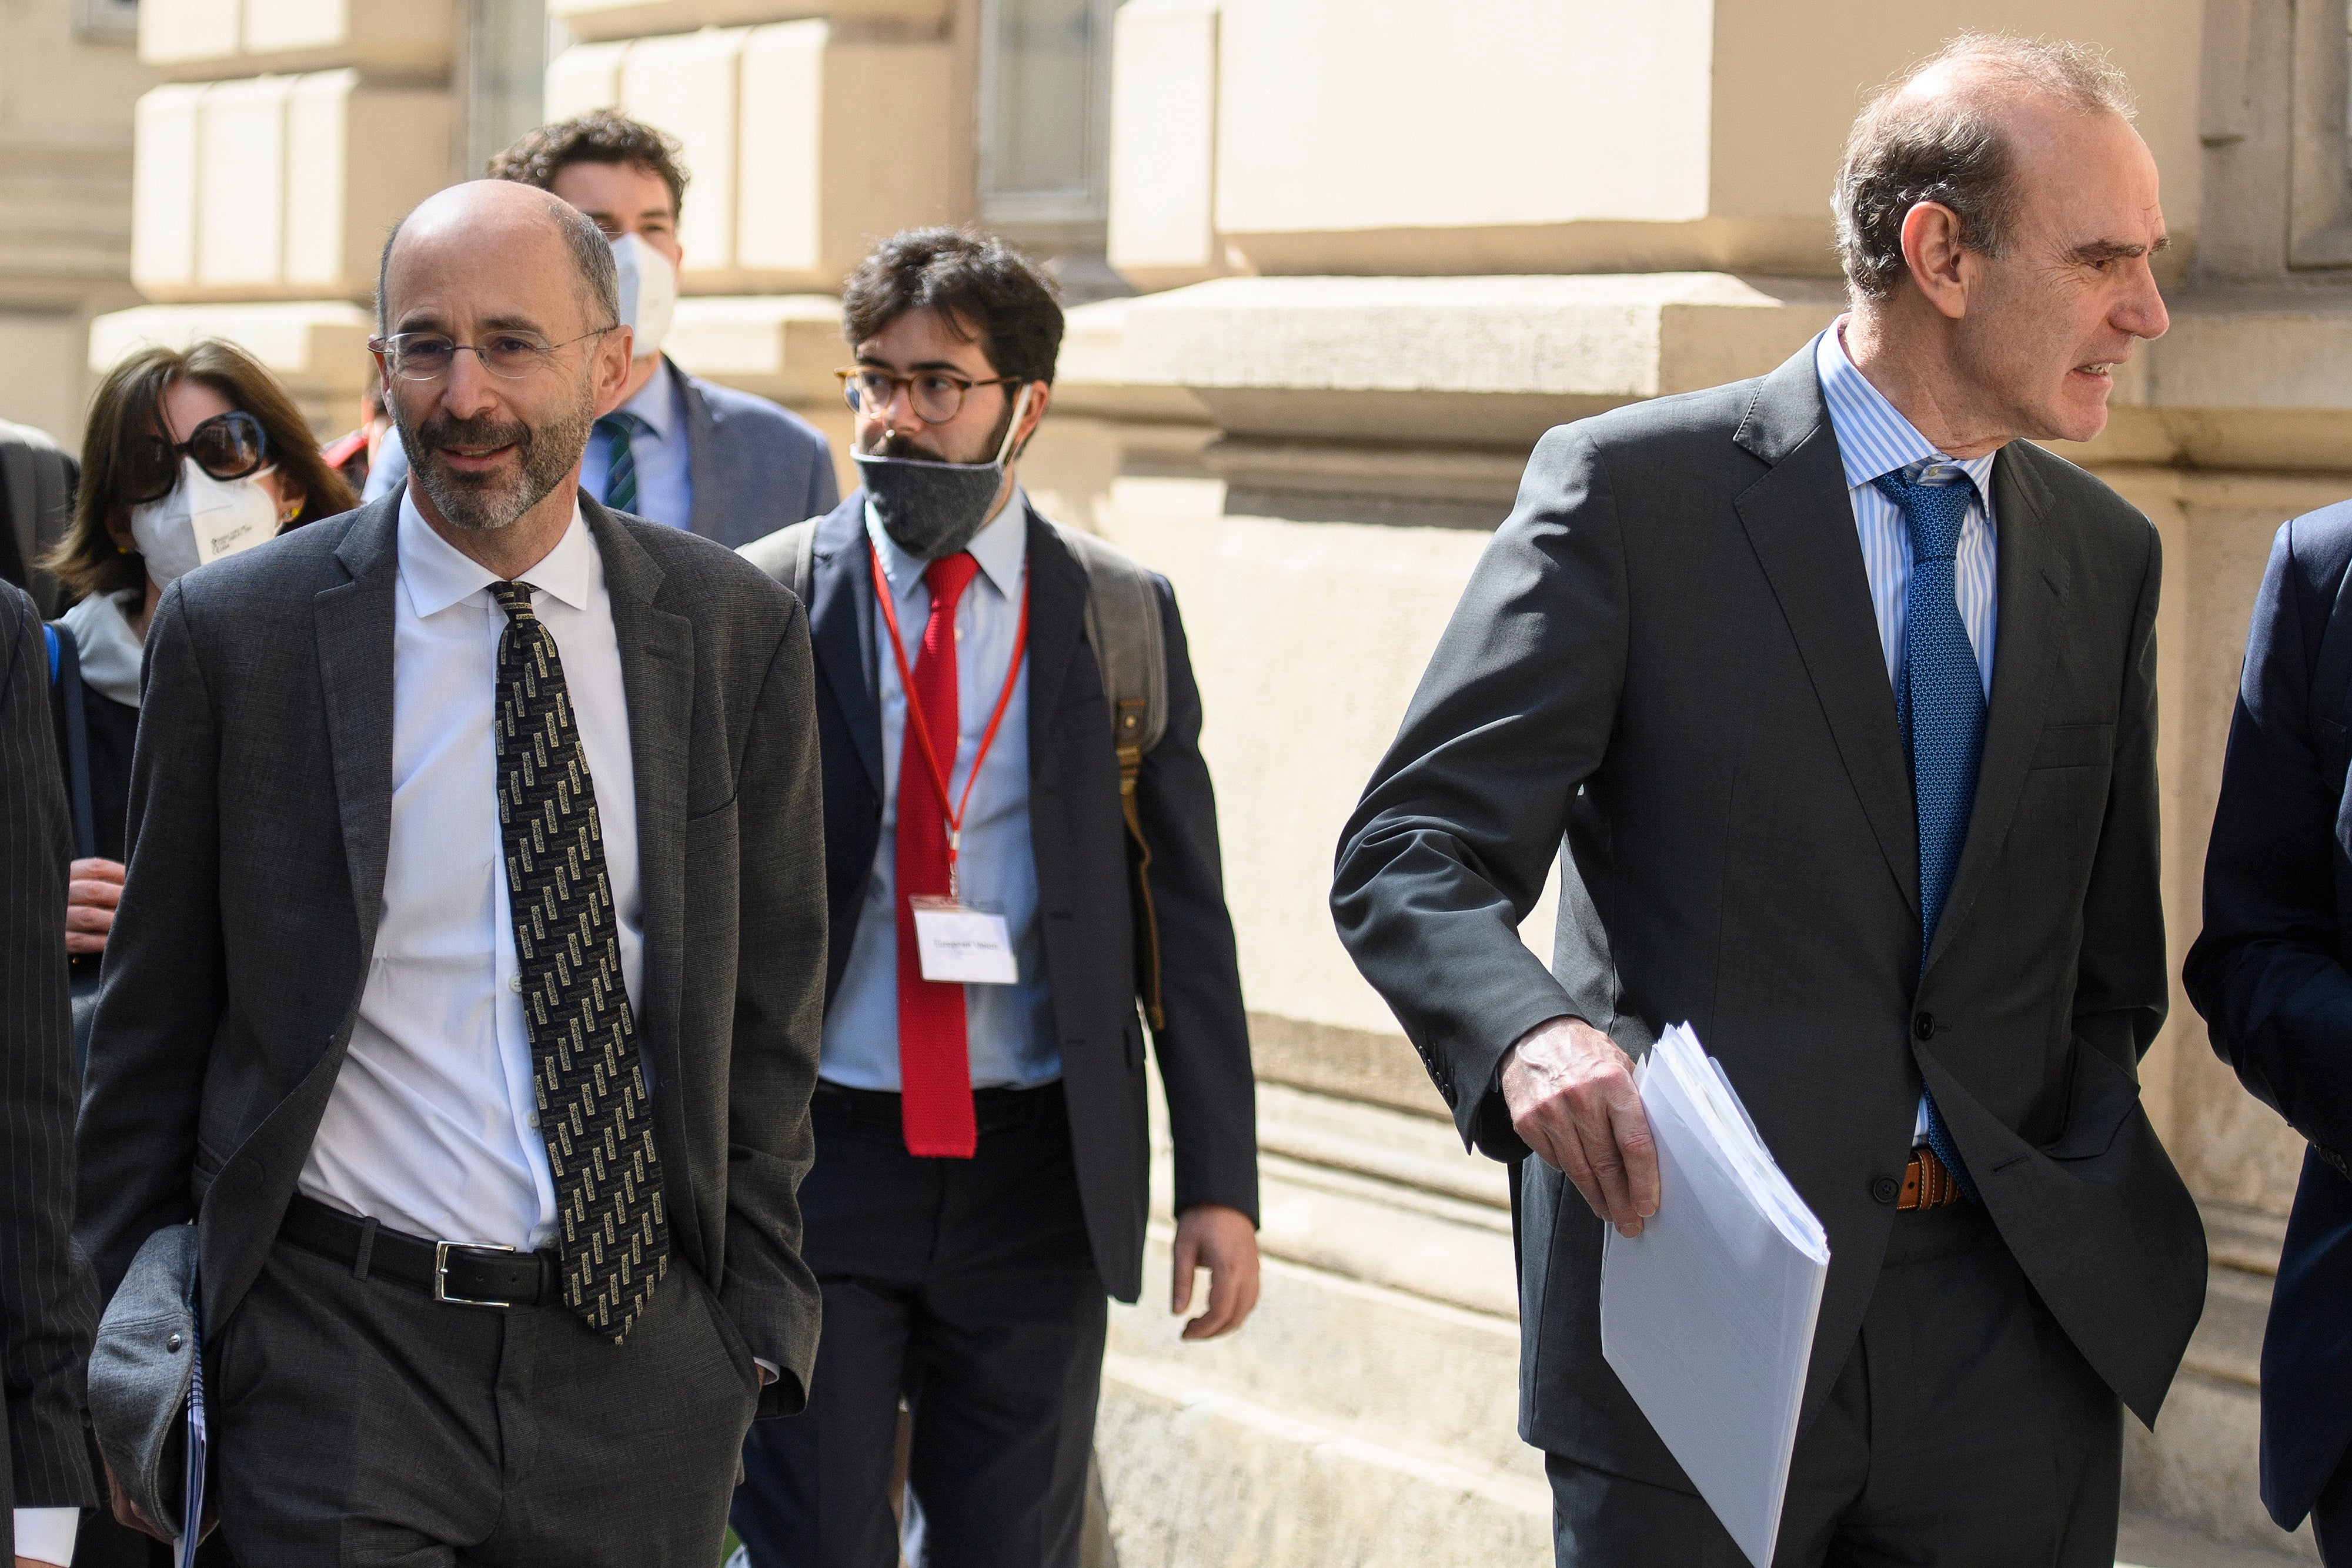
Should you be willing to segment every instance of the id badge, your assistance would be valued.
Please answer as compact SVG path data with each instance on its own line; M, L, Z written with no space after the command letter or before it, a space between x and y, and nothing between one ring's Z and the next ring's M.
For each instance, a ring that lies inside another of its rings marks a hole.
M948 898L914 897L910 901L922 978L933 982L1009 985L1017 983L1017 965L1011 947L1008 925L1003 915L970 907Z

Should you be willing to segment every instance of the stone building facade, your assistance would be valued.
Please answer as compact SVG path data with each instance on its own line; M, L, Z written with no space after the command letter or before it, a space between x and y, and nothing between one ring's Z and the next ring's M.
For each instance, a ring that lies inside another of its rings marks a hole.
M1538 435L1562 419L1770 370L1840 308L1826 198L1844 128L1875 83L1963 27L2084 38L2109 47L2137 87L2175 242L2163 263L2174 328L2120 376L2111 429L2073 456L2122 489L2161 529L2168 568L2160 632L2167 913L2177 957L2195 933L2201 855L2251 598L2277 523L2352 491L2352 43L2344 0L142 0L137 61L67 62L105 90L47 89L97 113L93 233L130 217L129 276L149 303L100 318L88 335L91 368L139 340L224 330L253 345L296 386L322 430L346 425L362 377L375 246L398 214L541 115L614 102L679 134L693 167L674 354L693 371L786 401L846 436L829 371L844 359L831 290L872 237L916 222L983 222L1055 258L1076 298L1055 414L1024 473L1045 510L1131 547L1176 582L1202 686L1261 1084L1268 1284L1256 1319L1231 1341L1182 1346L1162 1310L1165 1251L1142 1306L1116 1314L1099 1448L1120 1562L1137 1565L1546 1563L1549 1503L1538 1458L1515 1438L1517 1327L1504 1173L1465 1155L1393 1021L1345 960L1324 909L1334 841ZM2131 1502L2219 1539L2277 1542L2254 1499L2255 1354L2300 1145L2218 1064L2179 997L2141 1076L2149 1111L2205 1208L2213 1253L2206 1319L2158 1428L2131 1438ZM79 0L6 0L0 94L24 74L16 38ZM142 72L131 190L99 196ZM0 287L17 288L10 236L0 229ZM23 134L0 95L0 139Z
M137 302L127 274L131 240L131 120L135 99L155 80L136 57L134 0L0 0L0 419L36 425L72 443L86 393L86 349L92 318Z

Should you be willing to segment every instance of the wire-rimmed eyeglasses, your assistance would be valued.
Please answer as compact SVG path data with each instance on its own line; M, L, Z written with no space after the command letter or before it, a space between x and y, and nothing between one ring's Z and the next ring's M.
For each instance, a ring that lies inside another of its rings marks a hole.
M429 331L403 333L370 339L369 348L383 356L393 376L417 382L436 381L448 372L458 352L472 352L488 371L507 380L523 379L546 364L556 350L604 335L616 328L607 326L560 342L549 342L538 334L520 329L502 329L487 333L478 344L458 344L446 334Z

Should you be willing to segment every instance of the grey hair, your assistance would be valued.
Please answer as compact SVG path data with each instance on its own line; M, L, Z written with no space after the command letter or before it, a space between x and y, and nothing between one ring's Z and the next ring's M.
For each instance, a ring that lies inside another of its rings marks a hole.
M572 205L550 196L546 213L571 253L581 302L592 323L617 324L621 314L618 273L610 243L593 220ZM375 302L375 325L379 335L388 334L388 277L391 256L405 218L388 234L381 253Z
M1924 202L1944 205L1957 217L1961 245L1990 257L2004 255L2021 200L2003 109L2020 98L2039 98L2084 115L2112 114L2129 121L2136 113L2127 81L2102 52L2084 44L1963 33L1882 89L1858 117L1849 135L1832 197L1837 247L1849 286L1860 298L1885 299L1907 270L1902 249L1902 227L1910 210ZM1924 75L1952 65L1966 68L1968 79L1958 90L1928 96L1909 90Z

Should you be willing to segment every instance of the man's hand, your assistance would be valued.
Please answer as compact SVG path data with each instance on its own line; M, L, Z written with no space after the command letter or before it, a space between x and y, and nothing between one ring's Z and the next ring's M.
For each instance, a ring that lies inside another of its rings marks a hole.
M1499 1084L1516 1133L1537 1155L1568 1176L1594 1212L1629 1238L1638 1236L1660 1202L1660 1182L1654 1144L1633 1075L1632 1060L1604 1034L1578 1019L1559 1017L1537 1027L1517 1040L1503 1057Z
M126 1497L110 1465L106 1466L106 1478L113 1517L121 1525L168 1543L173 1542L174 1538L152 1523L142 1511Z
M1195 1270L1205 1267L1210 1272L1210 1284L1204 1313L1186 1323L1181 1336L1187 1341L1213 1339L1237 1329L1253 1311L1260 1291L1260 1261L1255 1228L1248 1217L1229 1207L1203 1203L1188 1207L1179 1218L1174 1243L1171 1313L1181 1316L1192 1306Z
M125 870L121 864L106 859L77 859L70 863L67 909L67 948L70 956L83 956L103 953L122 890Z

